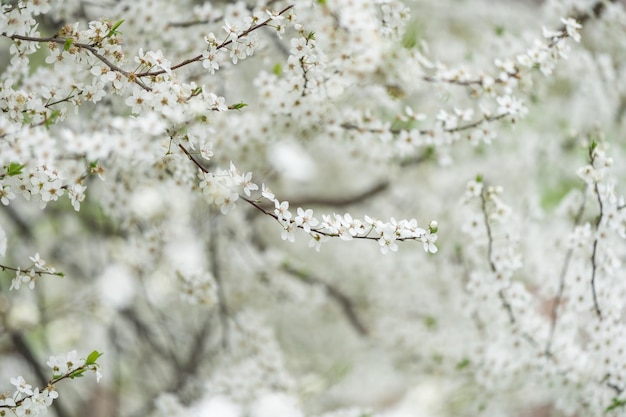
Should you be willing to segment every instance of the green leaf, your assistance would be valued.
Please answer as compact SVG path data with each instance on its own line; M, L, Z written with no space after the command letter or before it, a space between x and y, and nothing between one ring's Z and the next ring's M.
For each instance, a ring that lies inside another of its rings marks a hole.
M81 368L77 370L68 375L71 379L82 377L84 376L85 369Z
M230 108L235 110L239 110L249 105L245 104L247 103L240 102L242 103L235 104L230 106Z
M609 412L614 410L618 408L624 407L626 404L626 399L622 399L614 398L613 397L611 405L608 406L605 410L605 412Z
M95 350L94 351L90 353L85 362L85 365L91 365L96 364L97 359L103 355L103 354Z
M64 43L64 51L68 51L69 50L73 43L73 39L71 38L66 38L65 42Z
M470 366L471 362L469 358L463 358L458 364L457 362L456 369L458 370L462 370Z
M105 37L108 38L109 38L116 34L117 33L117 29L124 23L124 20L119 20L119 21L115 23Z
M45 123L46 128L47 128L55 122L55 121L61 113L60 110L55 110L46 118Z
M412 20L410 24L406 25L404 34L402 36L402 46L407 49L415 48L419 46L419 40L423 37L421 33L423 30L423 26L420 21L416 20Z
M325 0L317 0L317 3L321 5L326 5L327 3L327 1Z
M282 72L282 65L279 63L275 65L273 69L273 73L278 76L280 76Z
M482 183L483 182L483 178L481 174L477 174L476 179L475 177L475 181L478 183Z
M22 169L26 166L15 162L11 162L8 166L5 166L5 167L7 171L6 175L11 176L19 175L22 174Z

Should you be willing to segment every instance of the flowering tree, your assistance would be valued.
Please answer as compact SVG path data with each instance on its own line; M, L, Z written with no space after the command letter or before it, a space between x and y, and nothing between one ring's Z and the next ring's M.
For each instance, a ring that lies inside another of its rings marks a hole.
M625 13L621 3L603 0L548 0L540 6L521 2L461 2L374 0L261 0L256 2L24 0L3 2L0 23L2 54L0 81L0 312L0 382L0 415L176 416L181 415L257 416L618 415L626 411L626 287L620 265L626 254L626 204L617 181L626 171L620 135L626 106ZM90 370L96 377L76 384Z

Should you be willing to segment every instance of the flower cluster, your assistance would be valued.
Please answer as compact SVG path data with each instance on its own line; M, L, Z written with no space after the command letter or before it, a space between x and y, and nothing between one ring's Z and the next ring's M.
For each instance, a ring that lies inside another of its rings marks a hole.
M313 216L313 210L298 207L295 215L289 210L289 201L280 201L266 185L262 184L260 198L251 199L251 192L259 189L258 185L252 182L252 173L241 174L231 161L230 170L216 170L212 173L201 169L199 175L201 180L199 186L206 201L219 207L223 215L235 208L235 202L241 197L251 205L277 220L283 228L281 239L295 242L295 229L302 229L311 236L310 246L319 251L322 243L330 237L338 237L343 240L362 239L378 240L382 254L398 250L397 242L412 240L422 241L425 252L437 253L436 245L438 225L436 221L431 221L427 229L419 227L416 219L396 221L393 217L387 222L366 216L363 220L353 218L349 213L328 215L323 215L321 220ZM274 205L274 211L261 205L264 199ZM241 190L245 193L245 197L240 195Z
M46 264L45 260L41 259L39 252L29 258L33 263L31 267L26 268L16 267L18 268L9 267L4 265L0 265L0 270L9 270L15 272L15 276L12 281L10 288L10 290L17 290L26 283L31 290L35 288L36 279L43 275L52 275L63 276L63 272L57 272L55 268Z
M44 389L41 389L30 384L21 376L10 379L11 384L15 386L15 390L11 395L3 394L0 395L0 416L8 415L7 410L11 411L17 416L35 416L46 415L53 402L59 395L55 388L55 384L63 379L80 377L87 371L93 371L96 375L98 383L102 376L100 372L100 366L96 361L102 355L95 351L91 353L87 359L79 359L77 355L76 351L71 351L65 356L51 356L46 364L52 369L53 376Z
M422 69L416 75L429 83L439 86L451 85L467 89L471 95L479 99L476 108L456 108L452 110L440 109L437 113L431 128L424 126L423 121L428 118L424 112L416 115L410 107L403 112L397 114L396 118L401 124L386 123L368 113L346 112L346 118L339 124L354 136L368 133L376 136L384 142L393 141L398 154L404 157L412 155L417 150L429 147L445 148L463 138L475 145L482 143L489 144L496 136L495 130L487 125L498 120L507 120L514 123L526 116L529 110L515 90L522 90L532 83L532 70L538 68L546 75L551 75L558 61L566 58L569 47L566 41L569 37L579 43L581 25L571 18L562 19L565 29L558 31L543 30L544 39L535 41L533 45L525 54L521 54L514 58L495 58L494 63L495 70L490 73L482 71L477 75L464 68L449 68L441 62L433 62L420 52L416 51L410 59L416 61L416 65L405 62L406 67L413 67Z

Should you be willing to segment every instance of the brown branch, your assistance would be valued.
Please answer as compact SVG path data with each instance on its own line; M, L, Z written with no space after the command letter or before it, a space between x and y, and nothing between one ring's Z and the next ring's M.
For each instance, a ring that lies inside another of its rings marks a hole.
M175 70L191 63L200 61L202 58L202 53L192 58L187 59L183 61L178 64L171 66L170 70ZM252 32L266 25L273 19L269 18L264 21L253 26L243 32L238 38L243 38ZM149 71L135 74L136 77L151 77L159 75L166 73L166 70L160 70L156 71ZM234 42L231 40L226 40L216 47L217 50L222 49ZM280 16L289 10L295 6L293 5L289 5L278 13Z
M493 116L486 116L473 122L453 128L441 129L445 133L454 133L474 128L479 126L484 123L494 122L505 117L510 113L503 113ZM410 129L376 129L363 127L350 123L343 123L340 125L343 129L350 130L356 130L360 132L375 133L384 133L387 131L395 135ZM417 132L421 135L435 136L437 132L432 129L422 129Z
M239 198L257 209L264 214L273 218L282 225L279 220L278 216L274 212L267 209L257 200L253 200L239 194ZM205 167L181 144L177 145L197 167L204 173L209 173L209 170ZM319 228L311 228L311 232L322 236L331 237L341 237L338 233L327 232ZM379 237L369 235L373 229L373 227L367 234L363 235L352 236L353 239L374 240L378 241ZM415 237L397 237L395 241L400 241L419 240ZM301 225L296 227L304 230L304 227Z
M76 42L71 45L80 49L84 49L88 51L95 57L106 65L112 70L117 72L132 80L142 88L145 90L150 91L151 89L140 80L135 77L133 77L131 73L126 71L112 62L107 58L98 52L97 48L92 45L83 43ZM65 38L54 36L45 38L20 35L14 34L9 36L6 32L0 33L0 35L13 40L19 40L42 43L55 43L64 46L69 38Z
M88 44L75 42L72 46L89 51L95 57L105 64L112 70L117 72L123 75L137 84L146 91L152 90L139 78L148 77L152 77L166 73L167 71L163 70L142 72L142 73L133 74L123 69L112 62L107 58L98 52L95 46ZM0 35L8 38L12 40L18 40L42 43L55 43L64 46L68 38L53 36L45 38L20 35L14 34L9 36L5 31ZM242 33L238 38L243 38L252 32L268 24L273 19L269 18L251 27ZM192 58L183 61L171 67L171 70L175 70L194 62L199 61L202 57L202 53ZM233 43L233 40L225 40L216 49L221 49ZM295 6L290 4L279 12L280 16Z

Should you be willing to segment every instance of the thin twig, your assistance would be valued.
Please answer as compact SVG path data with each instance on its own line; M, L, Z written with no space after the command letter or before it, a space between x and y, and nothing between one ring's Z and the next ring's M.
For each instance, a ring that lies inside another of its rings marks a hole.
M598 183L594 183L594 191L596 195L600 212L597 219L596 224L596 235L594 238L592 253L590 260L591 260L592 271L591 280L591 284L594 307L596 314L601 321L602 315L599 305L595 283L596 279L597 267L597 262L596 258L597 254L597 249L599 240L597 232L601 221L603 216L603 204L598 187Z
M239 195L239 198L257 209L264 214L274 218L278 223L282 225L277 214L267 209L257 200L253 200L242 195ZM209 173L209 170L200 163L182 144L178 144L179 147L194 164L204 173ZM329 237L340 237L340 234L325 231L319 228L312 228L310 233L314 233L318 235ZM352 236L353 239L372 240L378 241L381 237L370 236L371 231L375 228L371 227L367 234ZM418 240L416 237L398 237L394 240L401 242L403 241ZM291 224L296 227L304 230L304 226L302 225Z
M178 64L171 66L170 70L175 70L194 62L200 61L202 58L202 53L192 58L187 59L183 61ZM247 36L250 33L266 25L273 19L269 18L264 21L253 26L243 32L238 38L242 38ZM156 71L149 71L135 74L136 77L151 77L163 74L168 71L162 70L158 70ZM217 50L222 49L229 45L233 43L233 40L226 40L216 47ZM278 13L280 16L289 10L295 6L293 5L289 5Z
M553 302L551 314L551 319L548 339L545 350L546 356L551 356L551 346L554 338L558 316L558 310L561 303L565 287L565 279L573 256L574 248L570 247L566 253L565 259L561 269L559 280L559 286L557 294ZM574 219L574 228L579 226L585 210L586 203L586 199L583 194L582 202Z

